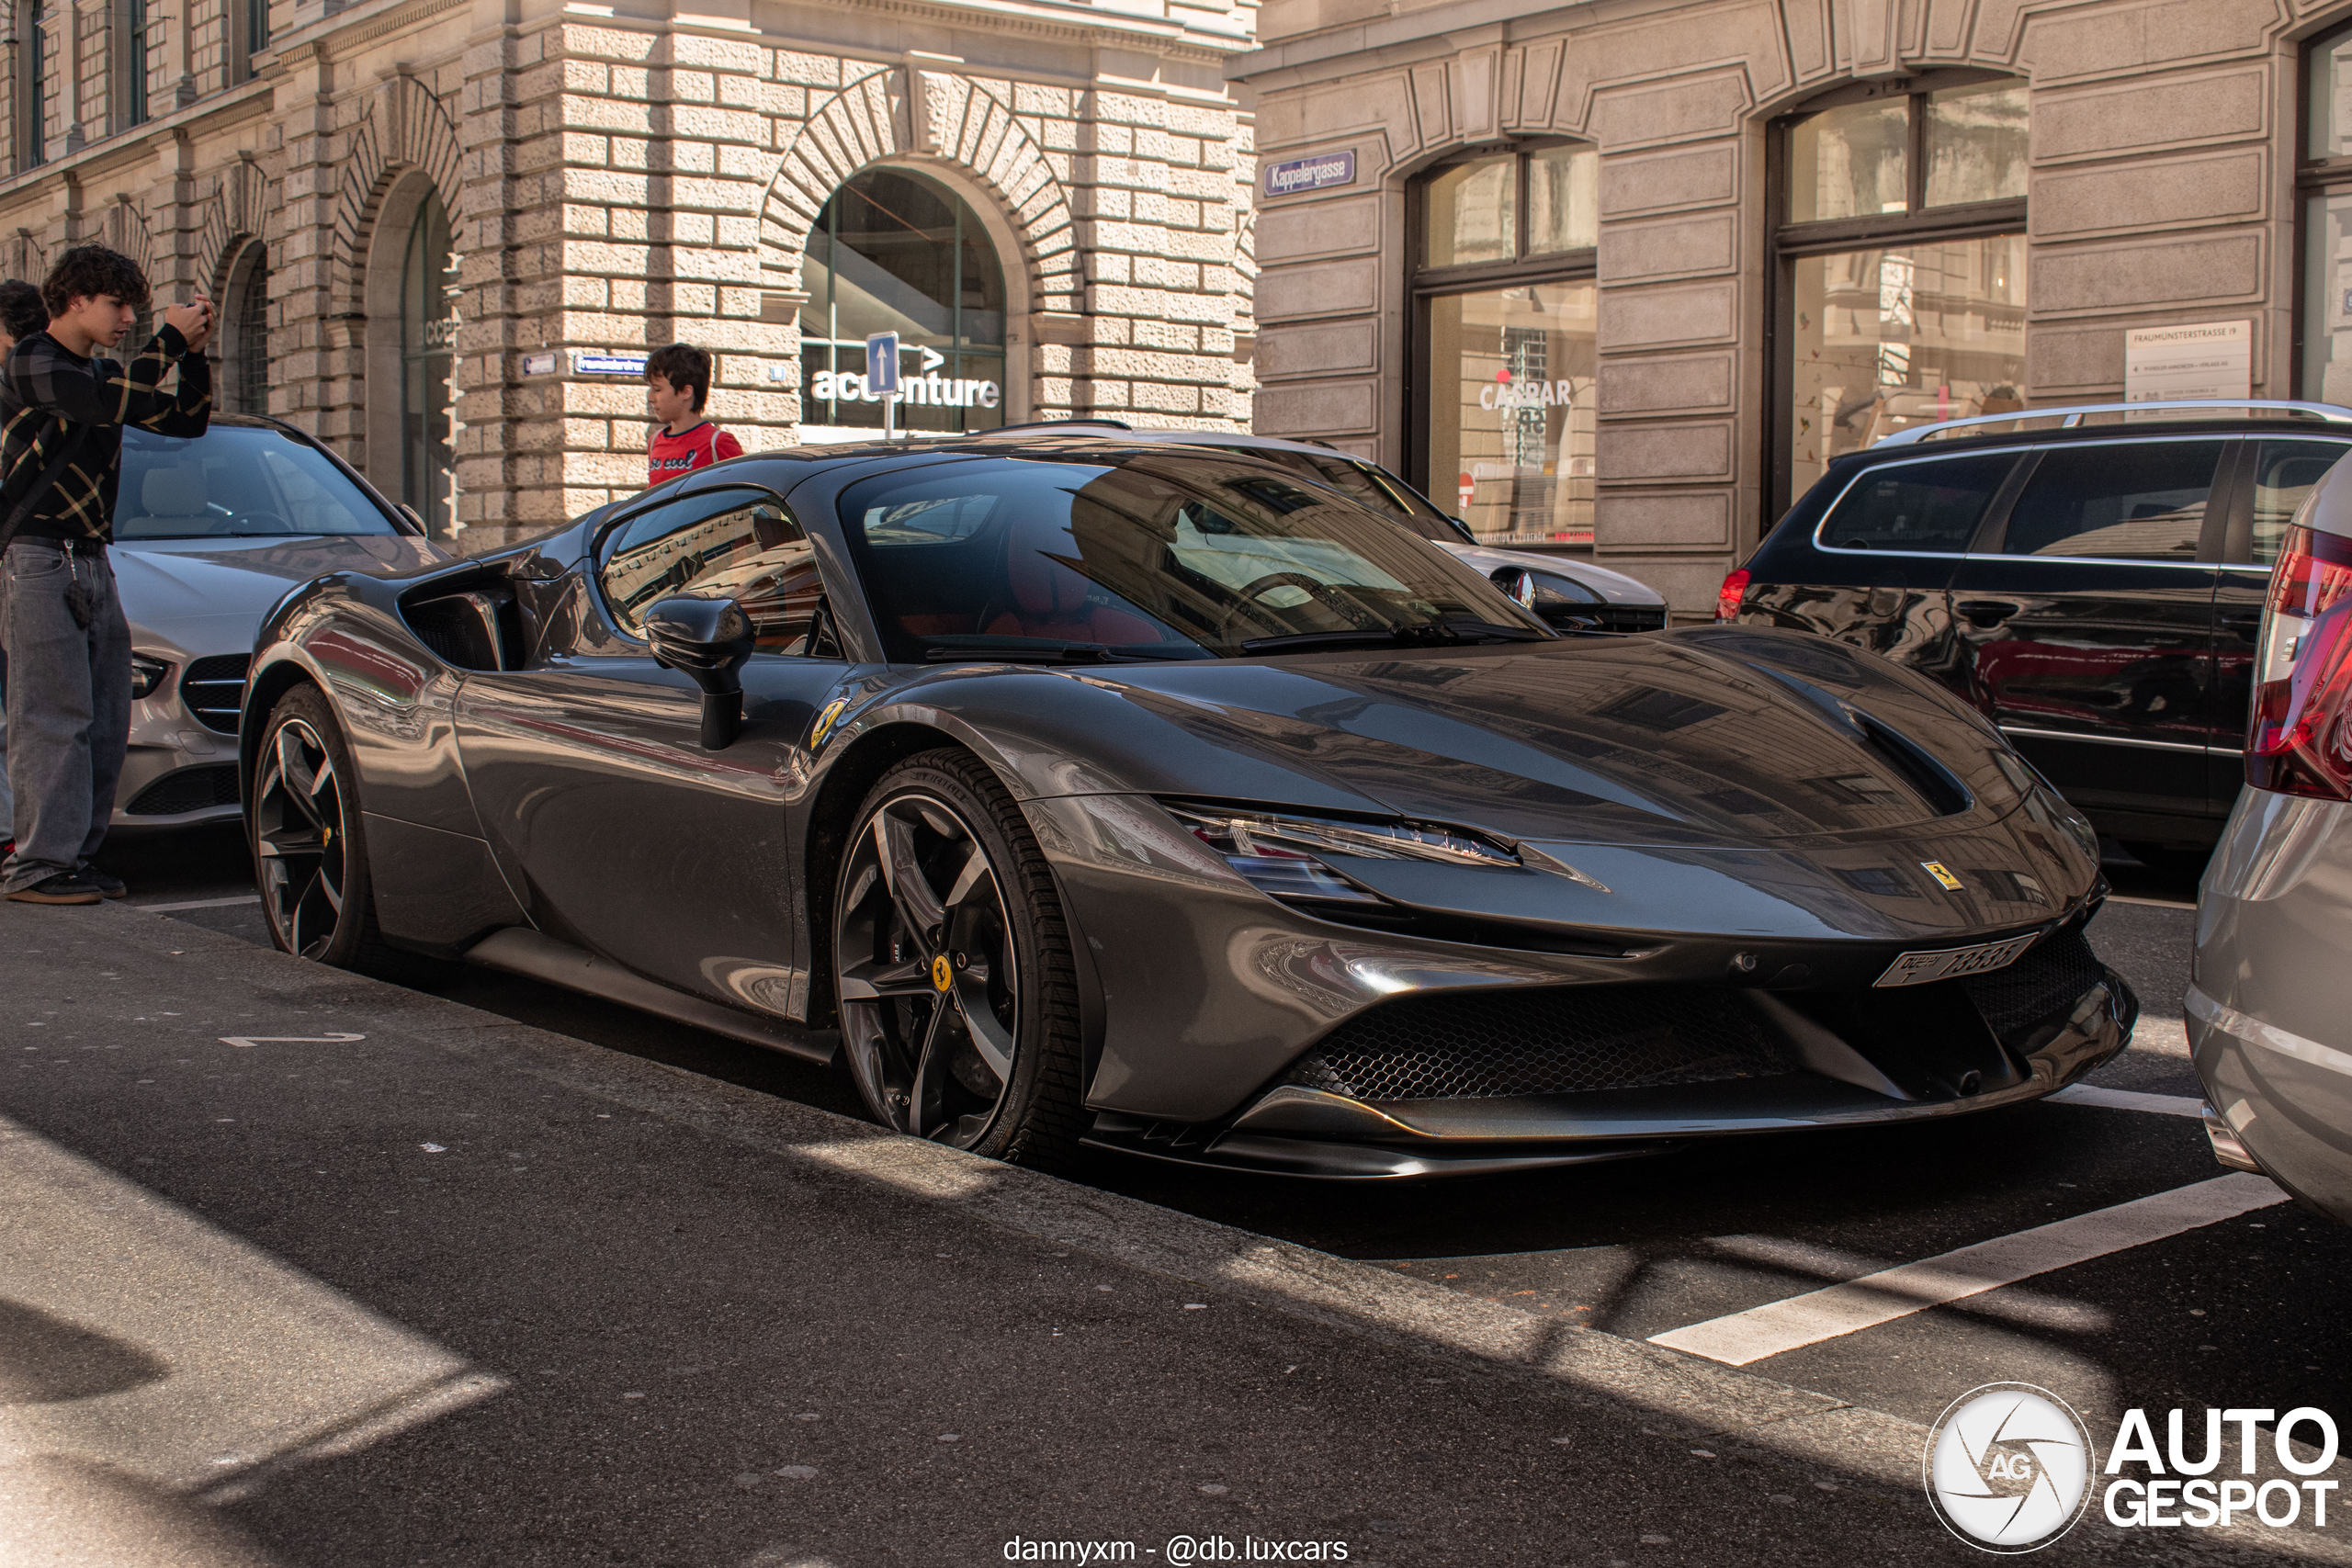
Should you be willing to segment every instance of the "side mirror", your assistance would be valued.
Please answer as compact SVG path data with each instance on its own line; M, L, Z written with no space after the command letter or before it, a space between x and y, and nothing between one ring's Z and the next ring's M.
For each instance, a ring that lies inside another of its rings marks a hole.
M1602 603L1600 597L1574 581L1514 566L1496 570L1489 578L1504 593L1558 630L1587 631L1597 629L1600 623L1593 608Z
M724 750L736 739L741 714L741 670L754 649L754 634L750 619L735 600L680 595L659 600L644 616L645 634L659 665L684 671L702 691L700 744L707 750Z

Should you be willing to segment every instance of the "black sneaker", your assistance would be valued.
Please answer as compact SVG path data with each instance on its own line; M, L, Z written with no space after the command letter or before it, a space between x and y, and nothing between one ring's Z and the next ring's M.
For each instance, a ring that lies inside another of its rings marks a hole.
M95 886L106 899L121 899L127 897L128 888L123 881L93 866L83 866L77 874L79 877Z
M40 882L22 888L7 891L6 900L54 905L85 905L100 903L103 896L98 886L81 874L69 872L56 874Z

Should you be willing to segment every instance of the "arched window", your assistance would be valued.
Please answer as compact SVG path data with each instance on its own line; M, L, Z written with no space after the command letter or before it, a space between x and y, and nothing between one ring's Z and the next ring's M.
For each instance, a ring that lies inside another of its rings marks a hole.
M1819 477L1829 459L1898 430L1939 420L2021 408L2025 377L2026 200L2029 152L2028 90L2023 82L1943 72L1892 85L1867 84L1846 89L1774 128L1778 161L1774 337L1779 346L1775 514Z
M456 330L457 269L447 214L436 193L427 192L419 204L409 234L401 286L401 501L417 510L435 536L449 537L455 526L454 351Z
M1417 242L1412 284L1417 318L1414 374L1415 477L1440 506L1458 512L1482 541L1589 550L1593 545L1598 199L1599 153L1588 143L1531 142L1510 150L1466 153L1440 165L1414 187L1412 209Z
M268 412L268 273L266 249L259 242L249 242L239 250L228 270L220 301L220 329L215 352L221 361L221 373L216 379L216 400L224 412L261 415Z
M881 398L867 385L865 348L868 333L896 331L902 349L899 429L955 433L1004 424L1006 295L1001 265L978 218L955 193L925 176L897 169L875 169L855 176L830 197L809 235L802 274L809 298L800 310L803 437L822 441L830 429L862 437L882 426Z
M2352 26L2314 39L2307 48L2305 65L2306 116L2299 181L2303 199L2303 242L2299 388L2303 397L2338 403L2352 403Z

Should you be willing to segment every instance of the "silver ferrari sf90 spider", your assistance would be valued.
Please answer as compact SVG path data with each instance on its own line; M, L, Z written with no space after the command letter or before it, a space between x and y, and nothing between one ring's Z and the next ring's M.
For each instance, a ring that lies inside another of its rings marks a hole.
M507 553L426 570L325 577L284 602L261 630L241 735L244 800L267 916L288 952L362 969L424 953L524 972L750 1041L846 1062L875 1118L908 1134L1028 1164L1065 1163L1085 1145L1302 1176L1396 1177L1611 1159L1709 1136L1950 1116L2050 1094L2124 1045L2137 1004L2084 939L2103 891L2093 833L1970 708L1892 663L1808 635L1736 626L1566 640L1447 551L1297 472L1233 451L1045 434L989 443L797 448L710 468Z

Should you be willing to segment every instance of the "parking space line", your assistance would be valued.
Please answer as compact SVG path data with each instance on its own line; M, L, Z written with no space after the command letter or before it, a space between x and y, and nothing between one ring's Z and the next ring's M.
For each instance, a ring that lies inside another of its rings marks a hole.
M2159 1113L2201 1120L2203 1102L2199 1098L2154 1094L2080 1084L2059 1090L2046 1098L2052 1100Z
M260 903L260 897L256 894L227 897L158 904L136 904L130 907L150 912L164 912L253 905Z
M1793 1297L1650 1337L1649 1342L1737 1367L2030 1278L2287 1201L2287 1194L2264 1177L2233 1173L1997 1238Z

